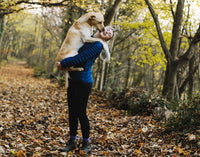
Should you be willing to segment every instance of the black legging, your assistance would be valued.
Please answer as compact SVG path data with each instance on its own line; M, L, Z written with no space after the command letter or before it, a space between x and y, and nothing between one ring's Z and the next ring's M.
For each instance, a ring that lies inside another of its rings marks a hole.
M69 117L70 136L75 136L77 135L78 119L80 122L83 139L85 139L89 138L89 121L87 116L87 112L86 112L89 95L91 93L92 83L86 83L75 81L70 80L69 83L69 85L67 93L68 99Z

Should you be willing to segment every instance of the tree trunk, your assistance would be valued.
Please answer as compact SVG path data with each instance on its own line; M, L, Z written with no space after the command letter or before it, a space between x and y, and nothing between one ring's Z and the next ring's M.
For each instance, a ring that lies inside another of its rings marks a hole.
M174 20L172 32L172 36L171 40L170 49L168 49L162 33L161 28L159 22L158 16L155 12L149 0L145 0L146 4L147 4L155 23L159 38L161 46L167 60L167 68L165 73L165 77L163 86L163 90L162 94L168 98L168 100L170 100L174 99L175 94L175 90L176 86L178 65L181 63L177 60L178 58L177 53L178 55L180 37L181 31L184 7L185 0L178 0L178 1L175 14L174 16Z
M164 79L167 80L167 94L166 96L168 100L173 100L175 95L175 90L177 78L177 74L178 66L177 62L171 62L171 64L169 66L168 72L169 70L168 78Z
M101 81L102 73L103 69L102 71L103 65L102 66L103 62L99 62L101 63L98 65L100 65L99 68L100 73L99 74L98 87L97 89L100 90L101 86Z
M2 39L4 28L4 17L0 16L0 51L1 51L1 47ZM1 53L2 52L0 52L0 53Z
M118 9L120 4L123 1L121 0L115 0L113 5L109 5L112 7L108 7L108 8L105 13L105 17L104 15L105 20L104 24L105 26L110 25L111 25L115 15ZM102 90L103 90L103 89L105 86L107 76L108 66L109 68L108 63L104 63L103 61L102 66L102 70L101 75L99 88L97 89ZM108 47L111 49L112 49L112 46ZM113 40L114 42L114 39Z
M105 26L110 25L111 25L115 15L118 9L120 4L122 1L123 0L115 0L114 4L106 10L105 17L105 23L104 21Z
M148 90L149 89L150 79L149 72L149 68L147 64L144 64L143 68L144 72L143 71L144 75L144 86L145 90Z
M168 89L168 85L169 71L169 62L167 62L165 74L163 85L162 95L165 96L167 95Z
M98 89L98 85L100 78L100 69L101 65L100 60L99 58L97 61L97 68L95 72L94 70L94 88L97 89Z
M124 85L125 88L128 87L129 79L130 75L131 63L131 58L129 56L127 64L127 69L125 81L125 87Z
M189 64L189 76L190 74L189 82L188 93L188 97L189 99L192 98L193 87L194 81L194 76L193 78L194 74L193 72L195 68L194 64L195 62L195 55L190 59Z
M109 68L109 63L106 63L105 68L105 72L103 82L103 90L106 90L107 83L106 79L108 74Z
M107 63L103 62L101 76L100 85L99 90L102 91L103 90L104 80L105 76L106 64Z

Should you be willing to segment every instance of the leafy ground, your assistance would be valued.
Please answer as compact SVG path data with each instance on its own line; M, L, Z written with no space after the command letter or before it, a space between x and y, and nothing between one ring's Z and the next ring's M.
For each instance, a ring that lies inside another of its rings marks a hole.
M67 154L57 152L58 148L63 147L69 136L66 95L66 90L45 79L39 79L32 77L33 70L25 67L23 62L19 62L16 64L8 64L0 69L0 156L20 156L48 156L82 156L83 154L77 149L73 152ZM88 106L88 111L91 127L91 139L92 151L91 156L175 156L199 156L200 152L197 145L193 145L194 141L199 140L199 136L195 136L195 139L188 139L189 135L183 136L179 133L164 134L164 129L150 116L130 116L125 111L116 109L109 107L109 103L106 99L99 96L98 92L92 92ZM79 143L81 140L81 133L79 129L78 134Z

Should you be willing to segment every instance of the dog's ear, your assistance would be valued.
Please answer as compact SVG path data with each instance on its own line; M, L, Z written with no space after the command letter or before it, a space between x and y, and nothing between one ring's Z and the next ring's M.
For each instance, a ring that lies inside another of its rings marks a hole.
M89 20L93 20L97 17L95 15L91 15L89 18Z

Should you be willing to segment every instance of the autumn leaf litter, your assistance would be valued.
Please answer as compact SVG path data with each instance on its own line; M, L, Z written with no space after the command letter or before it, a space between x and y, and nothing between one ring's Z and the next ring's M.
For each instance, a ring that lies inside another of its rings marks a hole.
M32 69L26 68L21 64L10 64L0 68L0 142L0 156L82 156L82 152L80 152L78 148L72 152L68 153L60 153L58 149L64 146L69 137L68 119L67 110L66 90L45 79L39 79L32 77L33 71ZM100 97L95 90L90 97L88 108L88 113L90 121L90 135L92 150L91 156L170 156L183 155L188 156L192 154L197 157L200 152L196 148L192 148L189 144L183 146L182 143L175 140L179 134L175 133L169 135L163 134L164 130L151 116L130 116L125 111L115 109L109 106L109 103L105 97ZM78 142L81 143L81 133L79 125L78 136Z

